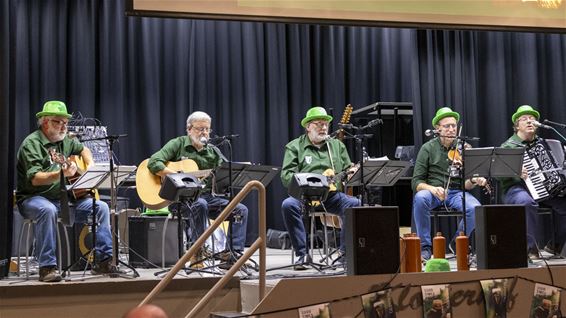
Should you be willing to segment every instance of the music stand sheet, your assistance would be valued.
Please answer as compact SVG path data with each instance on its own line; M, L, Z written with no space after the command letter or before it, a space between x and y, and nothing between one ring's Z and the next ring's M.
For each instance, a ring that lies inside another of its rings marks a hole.
M103 166L93 166L86 171L72 184L67 186L67 190L90 189L98 189L99 185L108 177L109 171Z
M511 148L489 147L482 148L473 148L464 151L464 159L466 178L477 177L516 177L521 175L523 163L524 148Z
M135 172L137 168L136 166L131 166L121 165L119 166L115 166L114 168L115 186L119 185L130 176L135 173ZM99 186L99 189L110 189L111 187L111 182L110 178L106 178ZM105 164L104 168L105 168L108 173L109 170L109 166Z

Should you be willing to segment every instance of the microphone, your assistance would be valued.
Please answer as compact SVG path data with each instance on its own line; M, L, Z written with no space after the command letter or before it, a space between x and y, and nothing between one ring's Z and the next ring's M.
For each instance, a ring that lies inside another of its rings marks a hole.
M383 123L383 120L381 119L375 119L368 122L367 125L363 126L362 129L370 128L378 125Z
M342 129L352 129L354 127L353 124L348 123L346 124L342 123L338 123L338 127Z
M545 129L552 129L552 127L548 125L543 124L535 120L529 122L534 125L536 127L542 128Z
M426 134L424 135L428 137L432 136L435 136L439 134L439 131L435 129L427 129L428 130L425 130L424 134Z
M202 138L201 136L199 140L200 142L200 143L206 146L209 142L209 141L206 137L202 136Z

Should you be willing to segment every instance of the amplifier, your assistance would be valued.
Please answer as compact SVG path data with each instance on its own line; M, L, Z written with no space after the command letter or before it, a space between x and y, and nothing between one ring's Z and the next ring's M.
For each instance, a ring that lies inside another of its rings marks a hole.
M175 264L179 258L179 252L177 235L178 233L178 220L162 216L154 216L150 217L142 216L133 216L128 218L129 246L129 265L136 267L148 268L159 266L169 266Z

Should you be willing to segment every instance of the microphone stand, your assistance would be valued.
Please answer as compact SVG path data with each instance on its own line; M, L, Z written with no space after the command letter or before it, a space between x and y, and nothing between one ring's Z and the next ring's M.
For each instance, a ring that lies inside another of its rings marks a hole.
M232 167L233 157L233 149L231 140L240 136L237 134L233 134L215 138L210 138L213 139L222 140L218 145L226 144L228 148L228 196L229 202L232 201L234 195L233 186L233 177L232 179L233 171ZM228 238L229 248L228 246L229 254L229 258L227 261L228 265L236 263L238 259L234 250L233 243L233 222L236 222L237 216L231 214L228 220L229 224L228 228L229 228ZM245 271L244 267L241 268ZM246 274L250 274L246 272Z
M355 139L356 143L356 148L358 152L360 159L360 167L359 167L361 182L360 180L361 188L359 195L359 198L361 202L361 206L365 205L367 201L367 197L366 188L364 177L364 153L363 140L373 137L373 134L366 134L360 133L364 130L370 127L372 127L375 125L370 122L368 125L360 127L349 124L343 128L351 128L355 130L357 134L345 136L345 139Z
M114 170L114 165L113 154L114 144L119 138L129 136L126 134L120 134L118 135L108 135L110 136L80 140L80 142L102 140L106 140L109 148L109 162L110 184L110 207L111 229L113 246L112 265L117 267L118 263L127 267L133 271L134 277L139 277L139 273L131 266L119 260L118 253L119 255L119 243L117 236L119 232L118 221L118 216L116 212L117 198Z

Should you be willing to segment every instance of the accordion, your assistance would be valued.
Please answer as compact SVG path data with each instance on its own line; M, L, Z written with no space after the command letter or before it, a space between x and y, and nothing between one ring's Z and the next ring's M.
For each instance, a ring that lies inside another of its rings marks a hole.
M545 140L540 138L525 150L523 163L528 172L528 177L525 181L527 188L534 200L541 201L558 196L563 196L566 191L566 175L563 170L564 156L564 149L558 140Z

